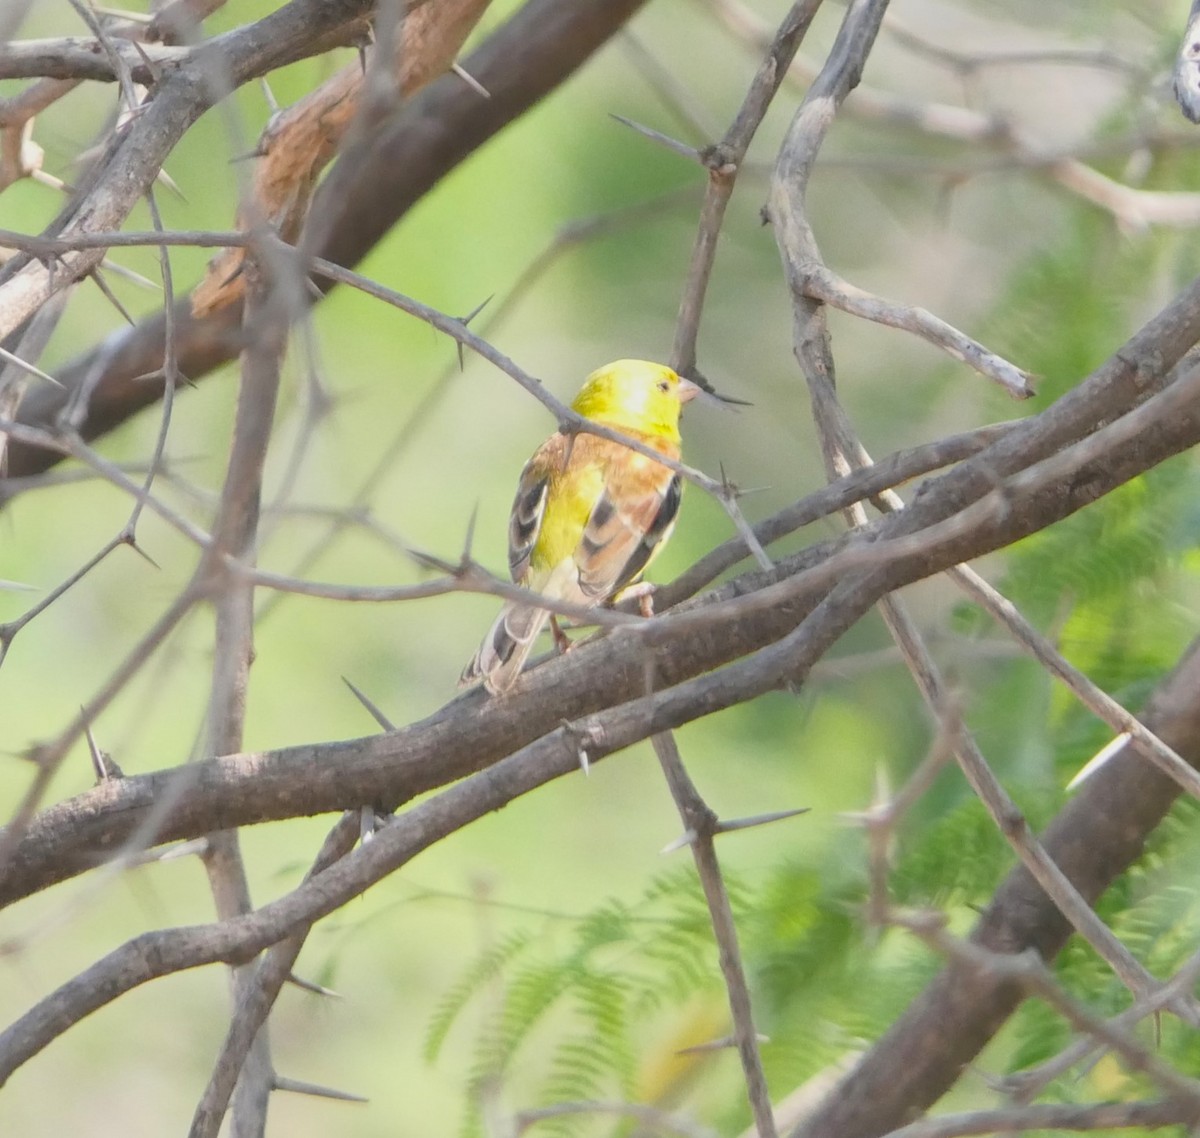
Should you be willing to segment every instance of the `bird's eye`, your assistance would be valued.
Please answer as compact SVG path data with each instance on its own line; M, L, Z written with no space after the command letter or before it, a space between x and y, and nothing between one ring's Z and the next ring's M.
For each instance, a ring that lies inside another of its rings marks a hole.
M668 381L662 380L657 384L658 390L665 393L670 390L670 386Z

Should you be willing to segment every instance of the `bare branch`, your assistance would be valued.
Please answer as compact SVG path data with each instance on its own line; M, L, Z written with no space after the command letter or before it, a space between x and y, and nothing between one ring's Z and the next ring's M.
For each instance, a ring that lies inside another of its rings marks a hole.
M0 839L0 906L95 868L86 897L103 895L129 867L188 851L205 858L218 906L212 924L142 934L46 996L0 1036L0 1081L93 1011L154 978L217 961L237 969L235 1009L191 1133L216 1137L231 1101L234 1136L260 1134L272 1090L342 1096L273 1072L265 1024L315 923L455 831L523 794L649 737L654 739L702 876L733 1015L733 1035L702 1048L737 1046L758 1134L771 1135L812 1111L797 1133L866 1138L903 1125L954 1134L993 1124L1148 1125L1196 1115L1200 1084L1141 1040L1144 1018L1170 1008L1192 1024L1198 954L1162 984L1098 917L1093 905L1182 789L1200 795L1200 646L1181 662L1139 721L1068 664L1048 638L963 563L1042 530L1200 440L1200 282L1194 282L1103 366L1042 413L901 453L874 469L838 400L828 309L908 330L1024 397L1032 377L938 317L852 286L823 264L806 198L809 178L840 108L923 133L962 158L891 165L951 179L990 169L1030 171L1105 209L1124 226L1198 217L1197 196L1128 187L1086 165L1101 154L1131 159L1123 180L1135 183L1163 147L1195 148L1139 124L1102 143L1041 148L997 114L863 91L845 103L870 54L889 0L849 0L827 15L842 27L782 143L767 206L793 307L793 339L820 433L829 485L752 528L733 482L670 463L720 502L739 532L658 596L651 620L621 610L590 613L601 628L563 658L537 663L503 699L468 692L419 722L394 727L374 708L384 735L256 752L241 749L255 622L283 597L380 604L458 592L530 596L483 571L471 557L473 518L462 556L428 554L389 524L376 490L449 380L429 391L343 508L308 471L335 401L308 313L327 289L345 283L429 324L446 359L474 350L542 403L562 430L637 442L583 421L479 331L489 286L454 301L455 318L347 269L455 165L578 66L640 6L641 0L527 0L458 72L453 56L487 0L436 3L291 0L259 23L207 40L196 24L221 0L175 0L152 16L124 15L70 0L93 38L59 44L55 68L103 66L116 126L81 162L69 205L40 237L0 232L0 439L17 475L0 498L50 482L34 473L67 455L104 480L97 493L130 512L124 529L42 603L0 629L0 649L120 544L136 545L142 515L188 559L179 596L135 646L117 651L96 692L56 735L30 752L32 782ZM905 926L946 956L945 972L816 1109L789 1095L776 1115L767 1092L731 912L713 849L715 835L795 815L781 809L721 824L688 780L670 733L681 725L812 678L826 652L878 606L898 648L857 654L852 669L904 661L934 716L936 736L917 772L894 794L880 763L873 805L854 819L866 826L869 924ZM992 629L980 653L1027 651L1128 742L1041 838L1034 836L963 722L960 703L895 590L944 571L1013 636L1015 646ZM167 231L150 187L199 113L282 60L353 42L361 59L291 111L277 112L256 158L259 203L243 198L238 233ZM888 883L899 822L954 755L1020 862L968 943L947 936L942 915L896 912ZM92 739L92 723L201 601L214 605L217 627L207 735L189 764L164 751L152 772L122 777ZM821 0L799 0L760 44L766 55L725 138L693 154L709 173L676 332L674 364L695 376L700 320L734 179L747 167L747 147L785 77L806 73L794 53ZM915 1122L1024 998L1043 1000L1079 1037L1055 1058L1000 1085L1021 1097L1006 1112ZM124 284L95 276L107 251L141 244L158 250L165 294L162 316L116 332L68 368L41 357L75 282L90 274L125 320ZM221 497L165 463L180 384L241 353L243 368L236 427ZM254 911L237 847L236 827L336 810L345 812L306 880ZM1101 1051L1152 1080L1162 1100L1050 1109L1028 1103L1050 1080ZM50 182L31 122L82 79L40 77L0 103L0 189L17 177ZM1135 993L1127 1012L1104 1016L1069 997L1045 965L1076 929ZM385 587L317 579L315 535L359 534L415 573L414 582ZM134 467L111 462L84 443L161 398L153 458ZM84 733L101 780L93 790L43 808L42 794ZM223 248L212 276L192 297L177 295L168 247ZM968 80L1005 52L940 49L900 30L901 46ZM300 328L302 384L292 423L275 422L284 344L291 325ZM559 1113L616 1112L649 1129L696 1132L690 1120L636 1104L564 1103ZM705 120L681 85L641 51L634 64L689 129ZM852 531L799 549L765 546L839 509ZM49 899L53 919L12 937L0 950L25 951L80 908ZM608 225L594 220L568 229L520 278L531 282L571 240ZM313 547L289 576L268 558L296 534ZM264 506L263 469L274 431L291 440ZM1133 98L1152 76L1127 68L1097 78ZM154 232L119 233L144 191ZM737 0L708 0L754 40ZM40 46L26 42L0 65L29 68ZM675 193L621 214L629 220L683 200ZM758 567L699 593L749 554ZM552 1115L527 1111L499 1123L519 1131ZM906 505L891 487L928 474ZM318 189L317 177L336 147L344 151ZM428 54L412 37L433 27ZM1041 48L1008 63L1044 62ZM850 160L881 169L885 155ZM211 535L194 521L216 513Z
M292 969L306 939L308 928L303 928L269 950L254 969L250 981L241 987L235 1012L209 1082L193 1117L189 1138L215 1138L235 1087L256 1039L283 986L292 976ZM358 833L358 821L356 815L348 814L343 817L329 834L306 880L321 872L351 850ZM281 1089L280 1080L277 1074L274 1078L274 1089Z
M362 31L362 20L370 7L368 0L294 0L254 24L211 39L157 84L154 98L114 136L91 170L87 183L55 229L58 236L117 228L153 183L171 149L193 122L231 89L267 71L341 43L349 42ZM0 270L0 338L9 334L58 291L90 272L103 257L101 249L67 254L50 265L15 257Z
M963 1065L992 1037L1020 1001L1023 988L1002 976L952 962L810 1116L792 1132L795 1138L834 1133L864 1137L894 1129L904 1114L930 1106L959 1075ZM1144 837L1161 819L1179 792L1173 783L1157 772L1149 774L1130 750L1099 772L1060 813L1040 840L1044 848L1086 899L1094 899L1140 854ZM1010 873L972 935L972 942L995 953L1015 953L1031 947L1049 961L1064 943L1071 927L1022 866ZM1194 697L1200 682L1200 643L1194 644L1153 698L1144 718L1150 727L1195 761L1200 760L1200 701ZM1098 820L1120 818L1119 826L1105 826L1106 841L1093 844L1086 836Z
M360 111L366 71L357 61L346 66L295 105L273 116L255 148L254 183L251 202L242 204L239 221L243 228L253 221L265 221L287 242L293 242L301 231L320 172L331 159ZM441 0L421 5L405 15L396 40L392 64L398 95L407 98L449 69L469 33L492 0ZM241 248L234 246L212 262L207 275L191 295L193 313L201 318L244 297ZM377 118L381 108L371 108Z
M652 736L652 742L685 829L691 835L690 846L708 907L733 1020L735 1037L750 1105L760 1138L773 1138L777 1135L772 1105L759 1052L751 1000L741 956L732 910L713 843L719 819L702 798L687 772L672 734L665 732Z
M354 141L320 188L313 212L330 221L314 251L332 262L353 265L450 170L567 78L618 30L646 0L531 0L463 63L492 95L486 102L455 78L435 83L399 108L367 138ZM160 397L162 386L139 378L157 371L163 357L163 318L152 317L63 372L60 379L70 387L96 372L82 436L93 439ZM193 317L187 300L174 311L180 371L194 382L240 351L240 313L223 310L201 321ZM37 473L58 461L60 451L21 443L9 450L9 474ZM64 401L31 392L22 403L21 418L24 423L51 423ZM115 228L115 218L94 221L87 231Z
M1159 1101L1091 1104L1050 1104L976 1111L927 1119L890 1131L888 1138L955 1138L959 1136L1029 1130L1086 1131L1116 1129L1137 1129L1150 1130L1172 1125L1194 1126L1199 1116L1195 1102L1185 1099L1171 1099Z
M264 469L275 415L294 284L273 272L265 257L253 266L254 283L245 308L246 338L232 444L212 543L197 572L197 583L213 601L217 620L206 735L209 755L241 750L253 646L253 586L225 569L224 554L253 561L257 539ZM232 1133L238 1138L249 1138L264 1131L269 1096L275 1081L266 1029L260 1019L243 1052L233 1105ZM252 906L237 830L223 829L207 835L208 847L203 858L219 921L250 913ZM244 966L233 970L235 1019L241 1017L260 989L254 969ZM211 1108L213 1134L219 1126L224 1106ZM287 961L284 976L290 971L295 958Z
M806 277L806 291L808 295L837 309L873 322L907 331L920 336L999 385L1015 398L1024 399L1034 396L1033 377L922 308L906 306L868 293L840 279L826 267L818 264L810 267Z
M1192 191L1155 191L1126 186L1100 173L1071 153L1062 154L1025 131L1017 131L1005 117L951 104L920 101L861 85L847 103L846 112L859 118L959 142L967 142L1001 151L1001 166L1024 166L1040 172L1048 180L1111 214L1120 227L1134 232L1155 224L1190 227L1200 223L1200 195ZM757 46L769 40L770 27L739 0L708 0L722 22ZM813 79L814 69L798 58L791 67L793 79L805 86ZM945 171L957 179L997 166L977 163L973 168Z
M734 121L723 138L704 152L703 159L709 178L678 316L670 364L683 374L691 374L696 368L696 343L705 297L715 260L717 240L740 166L759 126L823 0L797 0L788 12L771 42Z
M49 39L19 41L7 44L0 58L0 79L42 78L59 82L77 82L87 80L117 81L118 74L113 61L96 38L74 37L60 37ZM157 76L151 69L152 65L178 65L189 59L193 49L149 44L142 48L144 58L132 44L124 41L118 49L120 61L138 83L153 83Z
M955 963L974 972L987 974L992 981L1017 985L1046 1002L1077 1030L1098 1039L1120 1056L1127 1066L1146 1075L1168 1092L1185 1097L1200 1111L1200 1082L1182 1074L1111 1022L1100 1019L1059 985L1038 952L1031 948L1018 953L993 951L974 942L962 940L947 933L941 916L893 914L894 922L907 928Z
M1081 455L1062 450L1071 439L1095 434L1095 426L1142 400L1200 334L1200 284L1194 284L1087 380L1017 431L1009 431L983 453L933 481L909 508L864 531L852 556L833 571L812 572L842 541L815 547L781 563L773 575L754 575L716 592L702 609L655 619L596 643L579 645L570 654L525 676L521 688L506 699L478 705L470 693L449 705L445 712L388 737L219 760L208 768L201 790L171 811L161 827L162 841L197 836L212 827L204 821L218 816L242 824L301 813L357 808L364 802L405 798L480 767L571 717L638 696L628 670L640 676L645 642L672 646L658 655L662 683L675 684L792 633L831 581L842 582L825 603L829 630L845 627L884 593L1013 541L1093 501L1096 496L1200 439L1200 413L1188 397L1153 410L1155 429L1130 447L1102 437L1079 466ZM48 810L19 845L0 888L0 903L88 868L99 853L120 843L173 778L165 773L122 780L118 804L86 795ZM996 492L997 478L1052 454L1033 477L1043 490L1030 497L1030 485L1013 478L1012 490L975 515L975 521L932 547L919 532L941 524L965 504ZM443 717L462 713L464 719L449 748L436 730ZM869 552L885 538L904 554L895 558ZM769 684L775 649L768 649L757 676ZM720 620L721 636L696 637L695 628L712 628ZM845 571L857 558L870 585ZM1122 438L1119 421L1104 429ZM810 576L788 578L803 569Z

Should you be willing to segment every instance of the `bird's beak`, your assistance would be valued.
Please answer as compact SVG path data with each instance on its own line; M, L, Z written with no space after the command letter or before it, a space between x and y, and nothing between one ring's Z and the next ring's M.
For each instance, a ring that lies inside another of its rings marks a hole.
M677 395L681 404L689 402L698 396L702 397L708 394L703 388L691 380L681 376L680 375L677 390Z
M721 397L703 387L690 379L680 376L677 392L681 405L694 400L710 408L714 407L726 410L730 409Z

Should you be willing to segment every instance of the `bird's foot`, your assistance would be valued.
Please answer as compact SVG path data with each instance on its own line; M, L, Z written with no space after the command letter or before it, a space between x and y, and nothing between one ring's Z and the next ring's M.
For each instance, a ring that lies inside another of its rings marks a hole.
M564 654L572 648L573 643L570 639L563 631L559 625L556 617L553 614L550 618L550 628L555 645L560 654Z
M621 599L637 599L640 614L646 618L651 618L654 614L653 598L657 588L653 583L643 581L629 587L621 593Z

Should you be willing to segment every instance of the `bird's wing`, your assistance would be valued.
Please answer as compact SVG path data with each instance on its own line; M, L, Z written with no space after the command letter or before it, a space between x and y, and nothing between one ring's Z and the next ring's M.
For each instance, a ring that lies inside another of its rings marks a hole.
M682 492L682 482L679 476L665 466L618 444L607 443L620 451L606 463L603 490L592 507L575 553L581 591L593 603L606 600L637 579L671 532L679 508Z
M538 449L523 469L509 520L509 560L513 580L551 597L591 606L607 600L638 578L671 532L683 492L681 479L665 466L622 445L593 435L568 436L556 433ZM512 687L549 613L536 606L513 601L506 604L459 682L465 684L482 677L489 690L496 694ZM678 455L668 442L663 443L665 454Z
M512 579L519 584L525 582L529 575L531 560L541 535L551 490L551 483L561 475L569 458L569 440L563 434L556 434L542 444L527 463L522 472L510 515L509 530L509 562Z
M527 464L521 476L510 519L509 540L510 567L514 581L586 604L603 602L637 579L671 532L680 504L683 481L669 468L620 444L591 435L569 437L559 434L546 441ZM562 575L563 562L574 563L576 571L571 580Z

